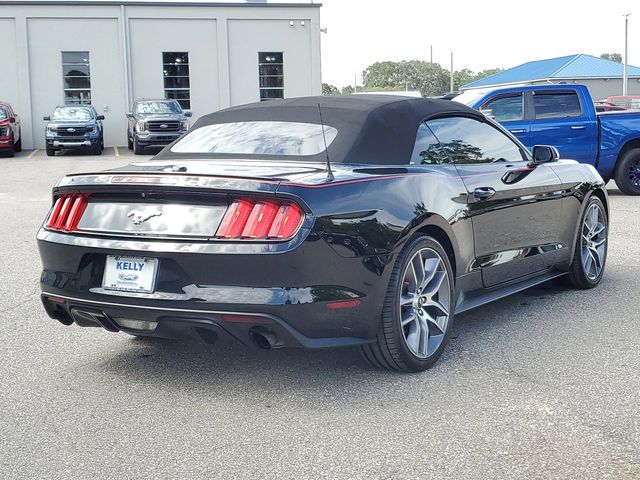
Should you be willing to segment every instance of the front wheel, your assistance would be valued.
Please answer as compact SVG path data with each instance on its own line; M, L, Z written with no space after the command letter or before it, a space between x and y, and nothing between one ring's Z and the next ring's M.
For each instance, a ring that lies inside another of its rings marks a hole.
M363 346L362 351L364 358L377 367L404 372L419 372L430 368L438 359L446 347L453 322L453 313L455 305L454 284L454 276L448 255L440 244L432 237L420 235L413 238L400 253L396 261L384 301L381 323L375 343Z
M608 240L608 219L604 205L598 197L592 195L581 218L578 236L575 247L573 259L570 267L568 279L573 288L586 289L595 287L601 280L606 263Z
M21 152L22 150L22 137L20 134L20 138L14 145L14 151L17 152Z
M130 135L129 137L129 132L128 129L126 134L127 140L127 146L129 150L132 150L134 145L133 144L133 140L132 142Z
M142 155L145 153L144 148L144 147L139 144L137 139L134 136L133 146L133 150L135 155Z
M48 147L46 147L46 155L50 157L55 156L55 154L56 150L52 148Z
M633 149L628 152L619 160L614 177L618 188L624 193L628 195L640 195L640 149Z

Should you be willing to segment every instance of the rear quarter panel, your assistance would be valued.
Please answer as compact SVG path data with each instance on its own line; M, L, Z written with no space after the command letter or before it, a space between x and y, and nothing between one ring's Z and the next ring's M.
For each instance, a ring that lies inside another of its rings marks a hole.
M598 170L604 178L609 178L613 175L618 158L625 145L634 140L640 140L640 111L636 112L608 112L598 115L600 123L601 134L600 159L598 166Z

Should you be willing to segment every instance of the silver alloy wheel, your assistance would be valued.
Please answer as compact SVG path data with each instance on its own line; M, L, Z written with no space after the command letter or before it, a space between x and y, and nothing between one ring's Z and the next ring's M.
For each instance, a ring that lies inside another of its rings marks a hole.
M435 352L441 344L444 338L450 316L451 290L450 280L444 261L438 253L431 248L423 248L414 254L405 269L402 279L402 285L399 302L399 316L405 342L410 351L418 358L427 358Z
M605 263L607 248L607 227L605 223L605 217L604 213L599 205L595 203L589 207L584 218L582 229L582 239L581 243L582 249L582 263L585 274L592 281L597 279L601 273Z

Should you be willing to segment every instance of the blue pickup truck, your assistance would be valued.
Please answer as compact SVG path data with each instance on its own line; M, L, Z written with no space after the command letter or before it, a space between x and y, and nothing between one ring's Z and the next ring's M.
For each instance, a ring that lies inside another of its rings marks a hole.
M489 89L468 90L452 99L486 113L504 126L529 149L538 144L551 145L557 148L562 157L593 165L606 181L613 178L621 191L630 195L640 195L640 111L617 111L596 113L594 103L585 85L555 84L551 85L512 86Z

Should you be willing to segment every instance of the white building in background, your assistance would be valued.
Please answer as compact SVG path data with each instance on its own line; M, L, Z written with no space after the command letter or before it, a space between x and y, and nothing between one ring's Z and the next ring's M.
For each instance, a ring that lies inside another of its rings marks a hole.
M42 117L51 113L55 106L66 103L90 102L100 114L105 114L105 145L126 145L126 114L136 98L176 98L197 117L227 107L270 98L292 97L321 94L319 5L308 3L267 3L263 0L240 3L225 3L196 1L82 0L0 1L0 42L5 60L0 63L0 100L10 102L22 120L24 148L44 148L44 123Z

